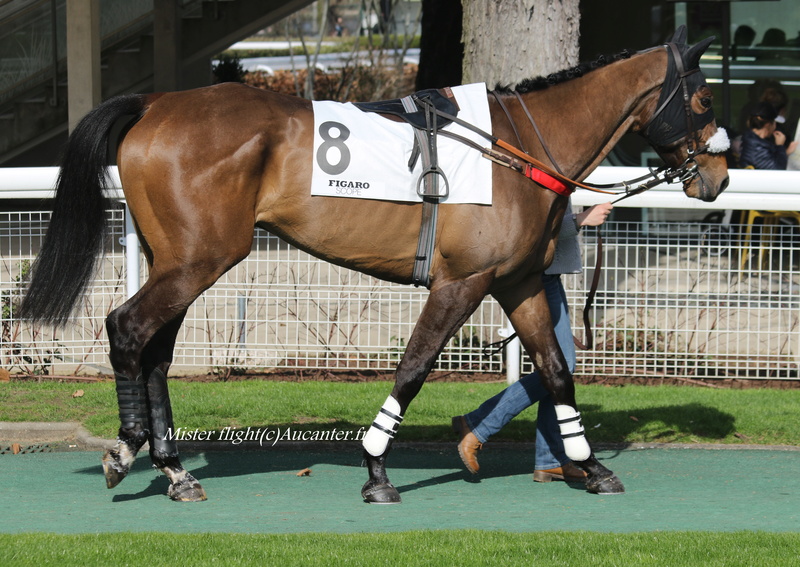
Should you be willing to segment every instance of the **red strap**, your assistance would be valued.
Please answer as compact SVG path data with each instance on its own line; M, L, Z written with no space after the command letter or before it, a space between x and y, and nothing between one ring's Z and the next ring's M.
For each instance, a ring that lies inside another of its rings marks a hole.
M569 187L564 183L543 171L534 167L529 164L526 164L524 175L544 187L564 196L570 196L574 191L574 187Z

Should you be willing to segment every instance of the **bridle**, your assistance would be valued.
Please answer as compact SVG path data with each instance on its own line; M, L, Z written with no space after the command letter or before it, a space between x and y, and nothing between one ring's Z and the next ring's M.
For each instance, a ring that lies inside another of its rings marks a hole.
M622 195L617 201L625 199L664 183L689 183L700 174L696 160L698 156L710 151L709 145L701 142L698 131L713 120L713 113L709 112L702 125L696 125L691 107L691 95L687 79L700 71L699 66L686 71L680 50L675 43L664 44L672 56L671 61L674 65L677 82L667 95L662 94L659 105L642 128L643 135L653 146L660 146L658 139L653 140L646 134L658 119L662 119L664 113L672 104L677 103L676 96L680 91L682 96L680 101L687 130L682 137L686 145L687 156L683 162L676 167L665 165L658 168L651 168L647 174L637 178L609 184L580 183L564 176L552 156L531 114L520 95L515 91L516 98L522 107L550 161L558 171L553 172L544 164L540 162L534 164L569 185L607 194ZM518 140L521 144L519 136L508 111L498 93L492 92L511 124ZM666 83L670 76L670 67L668 66ZM620 188L624 191L615 191Z
M678 92L682 93L682 107L686 122L686 133L677 142L685 141L687 148L687 157L678 167L662 166L639 178L610 184L581 183L564 176L550 152L527 106L518 92L513 92L532 126L542 147L556 171L527 154L516 126L501 96L495 91L491 92L511 125L521 149L518 151L498 140L494 143L512 153L529 164L539 168L556 179L572 187L580 187L605 194L622 195L614 203L633 196L663 183L671 183L678 181L684 184L690 182L700 174L696 158L703 153L709 153L711 149L708 143L702 143L697 131L713 120L713 113L709 113L710 117L705 124L696 125L691 107L691 98L687 78L700 71L699 67L686 71L680 51L673 42L665 45L671 53L677 72L678 82L667 95L660 98L661 102L641 130L648 141L656 147L660 144L646 136L646 132L674 101ZM582 350L590 350L593 346L593 335L591 331L590 312L597 289L602 265L602 238L598 232L596 257L597 261L589 293L583 310L586 344L573 337L576 347ZM488 356L501 350L516 337L516 333L484 348L484 355ZM621 192L612 190L622 188ZM669 65L667 75L669 79Z
M699 128L695 123L691 106L691 97L687 79L700 71L699 67L686 71L680 51L675 43L664 44L671 53L676 69L678 82L668 94L662 96L658 107L641 130L652 145L664 147L675 142L660 144L645 133L661 118L667 108L677 101L676 94L681 92L683 114L686 121L686 133L681 136L687 145L687 158L677 167L665 165L658 168L651 168L648 173L637 178L609 184L597 184L578 181L565 176L552 156L530 111L518 91L514 93L552 165L546 164L528 154L525 149L515 123L506 105L497 91L491 91L515 133L519 147L514 146L454 116L439 112L444 117L479 134L493 144L512 155L482 146L466 138L447 131L439 131L440 134L455 139L480 151L487 158L501 165L516 170L551 190L564 195L570 195L577 186L595 192L621 196L617 201L631 197L661 184L679 182L685 184L690 182L700 174L696 160L698 156L709 152L709 145L701 142L698 133L700 128L713 120L713 113L709 112L709 116ZM671 77L668 66L667 78Z

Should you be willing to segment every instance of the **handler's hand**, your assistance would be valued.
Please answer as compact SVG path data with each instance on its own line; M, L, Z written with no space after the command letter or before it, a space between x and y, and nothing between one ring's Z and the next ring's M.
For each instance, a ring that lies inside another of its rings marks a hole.
M612 203L608 202L590 207L582 212L577 214L577 223L579 227L588 226L600 226L606 221L613 207Z

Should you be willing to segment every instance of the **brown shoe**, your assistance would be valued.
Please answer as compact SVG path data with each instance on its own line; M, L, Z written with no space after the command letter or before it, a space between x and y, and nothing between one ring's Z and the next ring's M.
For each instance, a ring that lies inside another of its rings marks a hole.
M476 474L480 468L477 458L477 452L482 449L482 444L472 432L468 425L464 416L457 416L452 418L452 426L454 431L459 437L458 452L467 470L473 474Z
M550 482L556 480L561 480L567 482L585 482L587 475L584 471L579 468L572 463L567 463L559 467L550 469L538 470L534 470L533 480L536 482Z

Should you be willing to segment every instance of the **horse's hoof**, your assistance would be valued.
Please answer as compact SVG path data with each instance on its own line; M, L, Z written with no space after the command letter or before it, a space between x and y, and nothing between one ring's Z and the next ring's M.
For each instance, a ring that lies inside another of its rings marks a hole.
M368 482L362 489L361 493L365 502L373 504L396 504L401 502L401 498L399 493L393 485L389 482L380 484L373 486L367 486L371 483Z
M588 477L586 483L586 488L588 492L596 494L622 494L626 492L623 484L616 475L611 474L610 476L599 477L593 475Z
M189 474L187 477L180 481L170 485L168 491L168 495L173 501L190 502L199 502L207 500L207 496L204 490L198 481Z
M130 470L121 463L119 454L108 449L102 457L102 464L108 490L117 486L127 475Z

